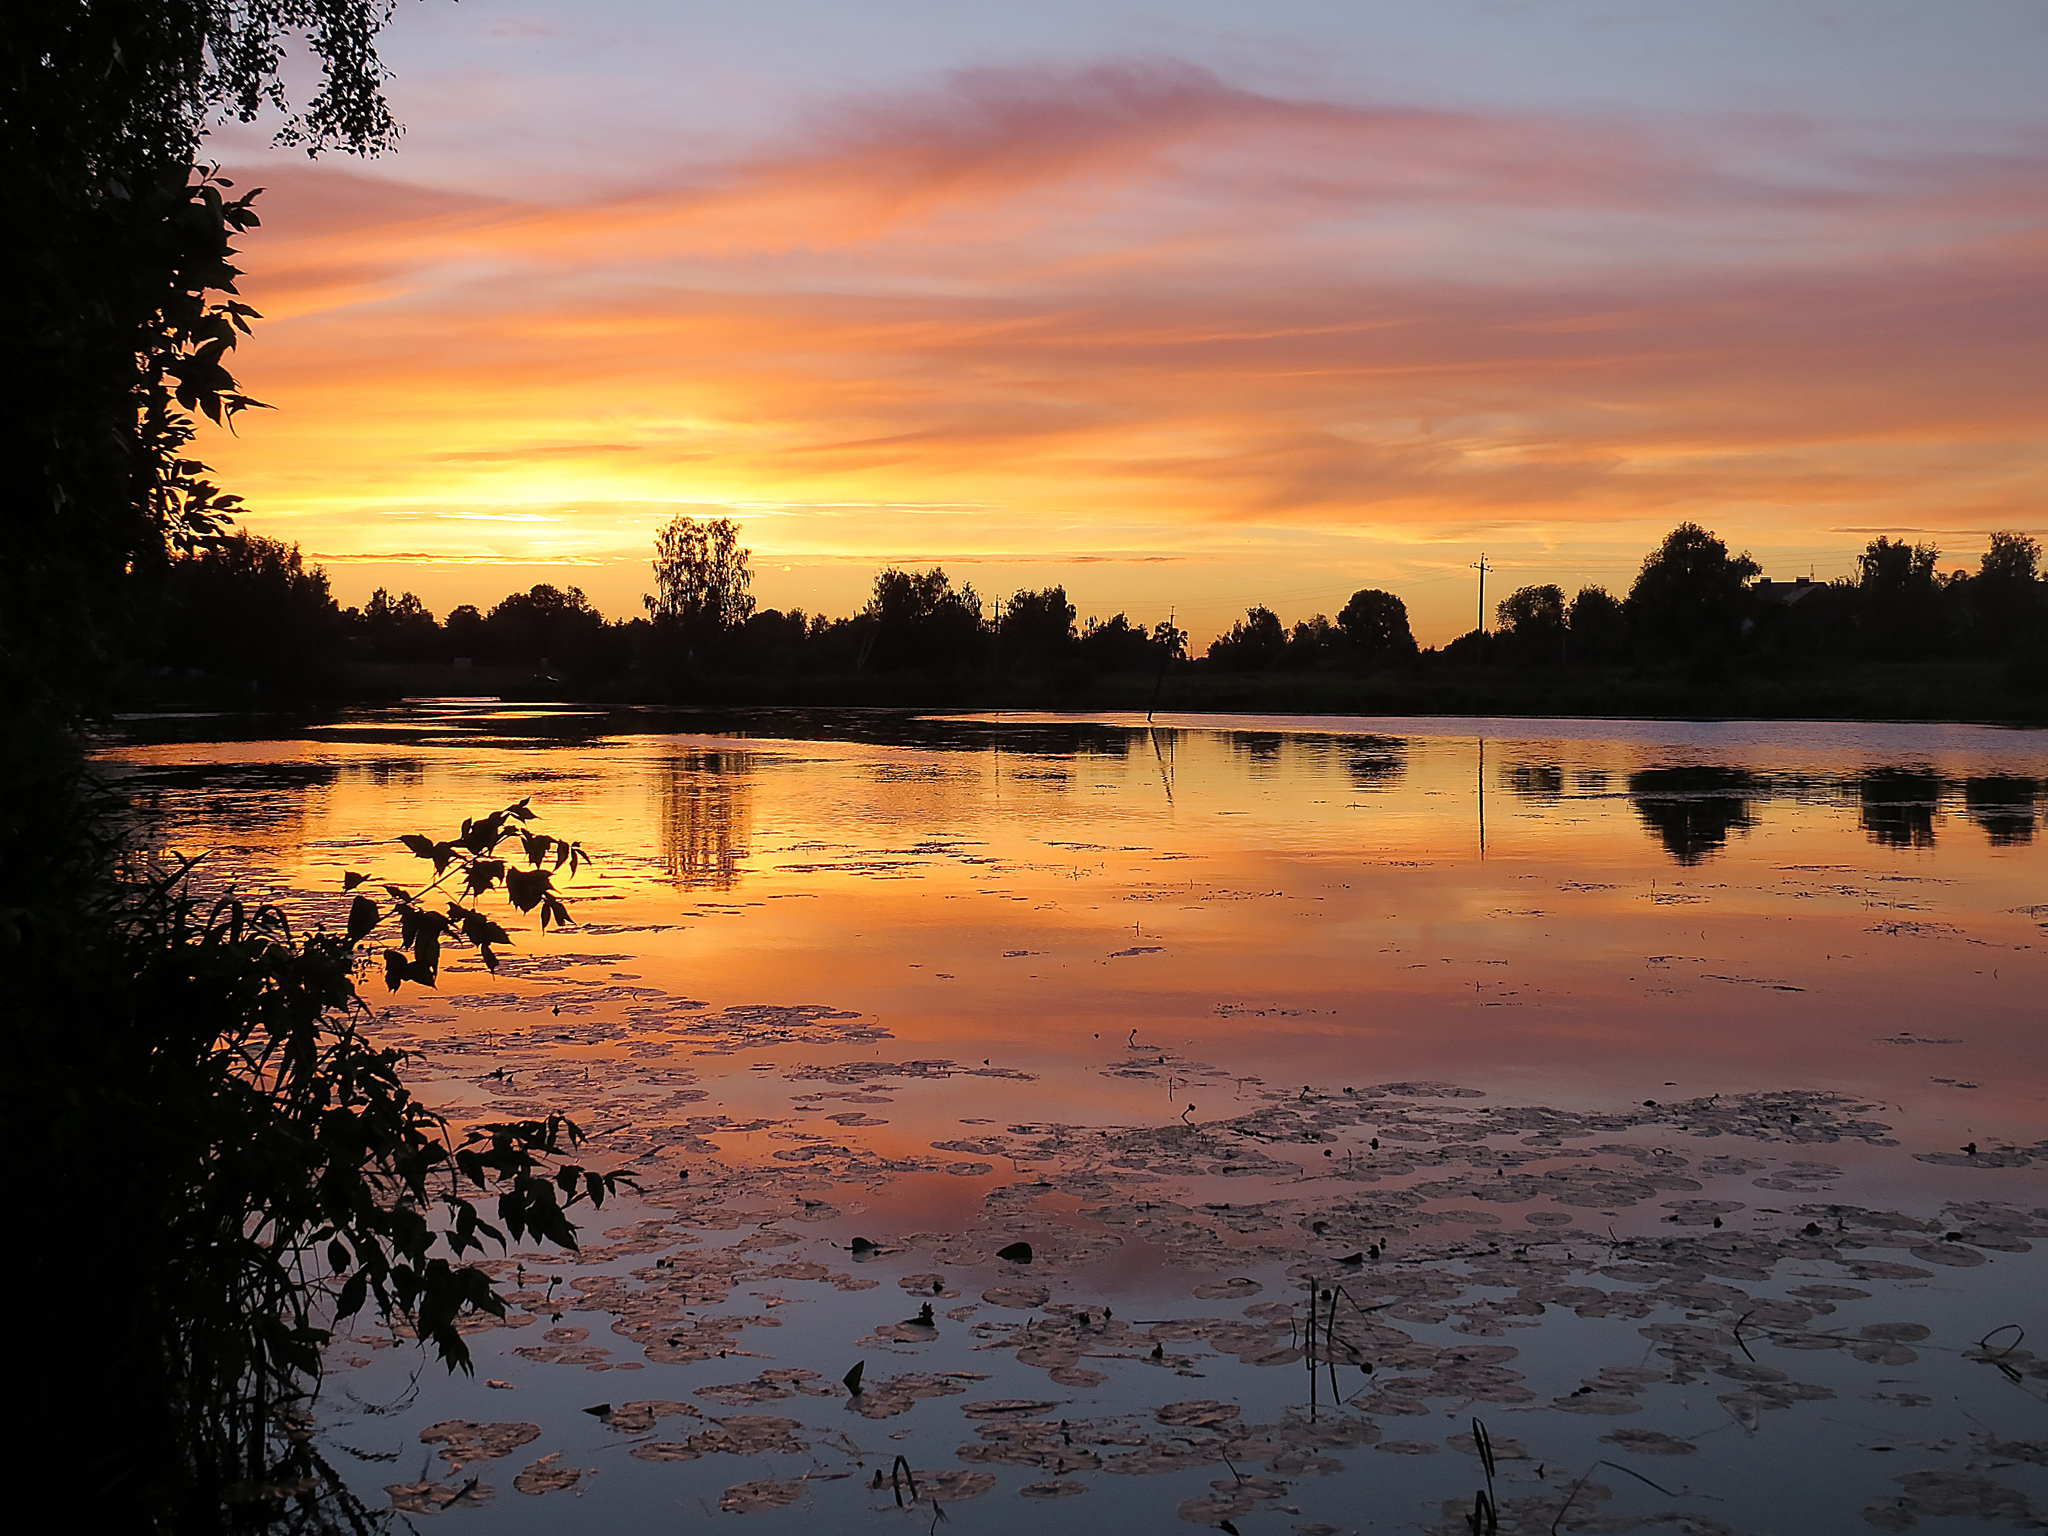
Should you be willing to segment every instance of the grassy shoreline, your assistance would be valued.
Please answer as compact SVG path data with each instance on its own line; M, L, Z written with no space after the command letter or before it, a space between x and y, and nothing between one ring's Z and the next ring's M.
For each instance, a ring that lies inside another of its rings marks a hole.
M1178 665L1163 678L1131 674L1072 677L963 671L819 674L716 674L672 683L641 675L584 680L515 667L456 668L445 664L348 664L303 693L287 695L211 678L151 679L124 707L141 712L182 710L271 713L442 697L477 697L618 707L1109 711L1443 717L1558 717L1719 720L1870 720L2048 726L2048 691L2016 690L2003 661L1951 660L1741 670L1712 682L1693 681L1671 672L1622 667L1554 669L1424 666L1356 675L1337 672L1226 673Z
M2048 725L2048 694L2012 689L2007 668L1997 661L1936 661L1741 671L1714 682L1693 682L1671 673L1627 668L1414 668L1357 675L1329 672L1220 673L1178 666L1163 679L1125 674L1076 679L976 673L717 675L668 686L640 677L580 682L517 668L358 664L346 669L327 701L368 703L413 698L477 696L623 706L1107 710L1392 716L1502 716L1607 718L1899 720ZM159 695L154 704L229 702Z

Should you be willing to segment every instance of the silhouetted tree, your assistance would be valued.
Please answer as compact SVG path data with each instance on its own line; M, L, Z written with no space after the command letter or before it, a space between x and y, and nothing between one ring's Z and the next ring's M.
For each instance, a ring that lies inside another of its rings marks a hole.
M375 43L389 9L373 0L272 0L224 5L203 0L41 0L10 8L0 34L0 158L10 169L8 238L0 243L0 285L8 295L15 358L0 380L9 480L7 515L0 522L0 693L9 715L0 737L0 772L43 772L77 711L100 702L121 653L148 637L151 600L168 558L219 532L238 508L190 452L196 417L222 422L250 405L225 365L254 311L235 299L234 238L257 222L248 196L232 197L194 162L204 129L223 112L248 119L264 106L285 107L292 142L367 153L392 138ZM292 112L278 75L286 38L302 42L321 67L313 98ZM0 800L49 827L15 792Z
M1324 615L1317 614L1295 624L1291 629L1280 664L1291 669L1305 669L1329 665L1337 660L1345 648L1344 633Z
M491 659L489 635L484 615L473 605L464 604L450 611L443 626L450 657L479 661Z
M1357 657L1368 666L1412 657L1417 651L1404 602L1392 593L1376 589L1363 589L1353 593L1335 620Z
M1555 585L1523 586L1496 604L1500 646L1506 660L1524 664L1551 665L1562 663L1566 634L1566 606L1563 591Z
M1993 532L1977 573L1957 584L1966 603L1966 619L1977 651L1994 654L2006 652L2043 623L2044 595L2040 575L2041 545L2030 536L2013 532Z
M1001 664L1009 667L1042 668L1055 666L1072 652L1076 642L1075 625L1076 611L1061 585L1034 592L1018 591L1001 605L995 648Z
M1489 657L1489 644L1492 638L1476 628L1456 637L1437 650L1434 654L1443 662L1457 667L1483 665Z
M1746 585L1761 569L1746 553L1731 556L1724 542L1697 524L1686 522L1676 527L1644 561L1624 606L1633 640L1654 659L1688 658L1697 665L1711 666L1724 660L1738 642L1743 618Z
M512 594L493 607L484 620L484 635L489 654L493 660L520 666L548 665L552 669L587 670L604 627L604 620L577 586L560 589L541 583L525 593Z
M377 660L411 662L448 659L443 654L447 640L433 613L410 591L393 598L384 588L376 588L360 613L349 611L356 634Z
M1185 635L1163 622L1151 633L1119 612L1107 620L1089 619L1079 639L1078 651L1085 663L1096 671L1107 673L1156 671L1165 660L1184 654Z
M802 664L813 629L813 620L801 609L781 610L770 609L754 612L730 638L722 653L727 663L747 670L782 672L795 671Z
M892 567L879 574L864 614L873 622L867 663L880 670L916 668L953 668L981 661L989 638L983 624L981 600L968 583L955 590L941 567L922 573L902 571Z
M320 683L342 623L322 569L306 565L297 546L238 532L215 540L172 562L166 573L164 658L168 665L299 692Z
M1627 624L1622 604L1596 584L1581 588L1572 600L1566 613L1569 661L1581 664L1609 664L1626 660L1628 653Z
M1858 558L1857 617L1861 651L1869 657L1898 660L1923 658L1938 649L1945 638L1941 607L1941 581L1936 567L1940 550L1931 544L1911 544L1881 536L1873 540Z
M1264 670L1279 662L1285 651L1288 636L1277 615L1262 605L1248 609L1245 619L1236 622L1226 634L1211 642L1206 654L1208 662L1219 669L1246 671Z
M728 517L700 521L683 514L657 532L653 568L657 591L642 600L657 629L675 635L693 652L707 650L747 621L756 606L750 594L750 551L738 543L739 525Z

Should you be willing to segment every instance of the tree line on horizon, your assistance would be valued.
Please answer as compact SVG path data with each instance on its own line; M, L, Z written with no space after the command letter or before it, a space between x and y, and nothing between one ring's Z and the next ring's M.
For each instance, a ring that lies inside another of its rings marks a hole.
M1070 686L1104 674L1157 674L1176 661L1213 673L1312 671L1363 673L1399 667L1660 667L1711 680L1743 660L1910 661L1955 658L2011 658L2016 682L2041 673L2028 661L2048 633L2048 594L2038 541L2023 533L1993 532L1975 571L1940 572L1935 545L1875 537L1858 557L1855 575L1828 582L1762 582L1758 564L1694 522L1681 523L1648 554L1626 594L1587 584L1570 596L1555 583L1521 586L1494 605L1495 625L1429 649L1414 641L1404 601L1390 590L1361 587L1332 619L1320 612L1288 624L1271 608L1255 604L1197 658L1172 622L1143 623L1122 612L1083 621L1060 584L989 601L942 569L880 571L863 609L844 617L756 606L748 551L733 520L683 517L659 531L644 615L609 621L578 587L540 584L486 608L462 604L440 619L414 593L377 590L361 608L339 606L322 570L282 541L236 532L173 561L163 576L160 672L230 677L286 691L332 683L342 663L446 664L533 669L578 682L638 676L676 688L707 676L932 672L1028 674Z

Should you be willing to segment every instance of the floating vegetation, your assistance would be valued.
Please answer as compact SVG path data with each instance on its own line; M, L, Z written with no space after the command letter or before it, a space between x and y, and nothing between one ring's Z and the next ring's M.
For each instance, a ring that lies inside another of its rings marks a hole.
M552 1453L531 1463L513 1478L514 1491L524 1494L537 1496L573 1488L580 1481L584 1469L562 1466L559 1453Z
M488 1255L507 1315L464 1320L479 1379L409 1384L401 1332L357 1325L329 1353L358 1396L325 1398L321 1430L347 1471L411 1518L490 1506L494 1460L521 1495L567 1493L592 1529L635 1528L656 1507L836 1530L869 1518L1023 1531L1061 1501L1092 1496L1093 1524L1330 1536L1369 1529L1485 1536L1617 1531L1904 1530L1967 1518L2030 1529L2048 1499L2039 1338L1957 1323L1978 1297L2033 1294L2048 1224L2048 1138L2012 1109L2030 1090L2011 1024L2042 981L2039 922L2014 844L1952 814L1963 772L1898 787L1867 774L1713 767L1699 752L1574 766L1526 744L1509 754L1511 806L1534 817L1607 818L1598 861L1536 843L1478 867L1441 809L1474 787L1413 743L1373 804L1413 809L1431 856L1361 858L1321 820L1280 855L1244 837L1047 823L1051 796L1084 792L1086 776L1000 774L1034 799L1017 826L991 819L973 774L849 758L863 795L909 796L901 813L858 798L828 827L756 793L750 857L724 902L607 864L608 923L507 951L496 996L407 994L374 1025L456 1123L560 1107L591 1131L589 1164L636 1178L641 1191L577 1252ZM1786 1091L1727 1092L1731 1053L1766 1038L1784 1050ZM1963 833L2004 860L1996 899L1961 902L1978 869L1955 859ZM1318 817L1359 816L1358 781L1337 753ZM1814 862L1791 866L1763 829L1797 812ZM1209 794L1183 755L1173 808L1184 823ZM511 1392L530 1425L487 1424L487 1388ZM1901 880L1889 848L1949 863ZM1506 1086L1576 1076L1568 1099ZM847 830L867 814L898 819L885 838ZM419 1466L388 1463L395 1421Z
M399 1513L439 1514L454 1509L476 1508L489 1504L495 1497L495 1489L474 1477L457 1482L427 1482L387 1485L385 1489L392 1510Z
M1807 1152L1822 1145L1895 1146L1870 1104L1817 1093L1723 1096L1594 1113L1492 1103L1447 1083L1384 1083L1332 1093L1256 1089L1254 1106L1226 1118L1118 1128L1034 1123L984 1131L974 1143L1044 1171L1035 1179L988 1188L980 1217L955 1228L852 1241L855 1258L902 1253L997 1276L963 1312L975 1350L998 1350L1059 1388L1090 1392L1124 1369L1166 1366L1172 1376L1294 1366L1320 1385L1298 1413L1260 1421L1232 1396L1172 1396L1139 1416L1076 1414L1061 1397L971 1395L983 1372L849 1370L842 1385L812 1367L765 1364L750 1377L694 1385L693 1398L726 1409L821 1398L866 1421L890 1421L947 1398L974 1435L954 1453L968 1468L1022 1468L1021 1498L1078 1497L1091 1475L1175 1478L1202 1468L1235 1470L1173 1505L1180 1518L1216 1524L1292 1498L1290 1477L1337 1470L1346 1451L1425 1461L1445 1449L1481 1456L1491 1482L1458 1515L1496 1531L1611 1528L1615 1489L1588 1474L1540 1497L1512 1486L1532 1471L1528 1437L1390 1435L1381 1427L1479 1403L1598 1421L1644 1416L1668 1389L1701 1386L1737 1433L1757 1434L1769 1418L1841 1393L1756 1358L1761 1347L1891 1369L1914 1366L1934 1330L1913 1320L1828 1321L1838 1308L1872 1299L1867 1288L1815 1276L1913 1281L1932 1271L1868 1253L1896 1251L1949 1269L2027 1250L2048 1232L2048 1213L1992 1200L1955 1200L1924 1216L1823 1199L1846 1171ZM827 1284L854 1277L789 1252L818 1241L755 1219L735 1243L705 1243L726 1202L795 1215L809 1198L763 1167L705 1160L686 1192L651 1196L673 1214L611 1230L611 1254L643 1260L626 1273L578 1273L560 1287L582 1314L612 1312L614 1332L659 1366L740 1353L740 1340L781 1318L705 1311L764 1277ZM1188 1287L1195 1301L1230 1304L1237 1315L1120 1317L1116 1303L1054 1298L1065 1281L1134 1239L1153 1247L1168 1265L1227 1272ZM1508 1336L1553 1312L1630 1324L1648 1352L1547 1392L1528 1377ZM643 1463L815 1452L817 1432L798 1419L741 1412L630 1450ZM2025 1499L1973 1472L1910 1477L1865 1517L1884 1530L1943 1513L2026 1514ZM451 1422L433 1427L451 1468L523 1445L538 1427ZM1678 1461L1700 1454L1695 1437L1632 1424L1598 1433L1611 1454ZM917 1497L940 1508L994 1490L995 1472L916 1469ZM1256 1168L1267 1186L1251 1199L1203 1200L1170 1189L1219 1165ZM592 1347L582 1326L559 1324L513 1354L540 1363L578 1363ZM607 1427L635 1435L702 1410L648 1398L607 1410ZM941 1336L934 1302L910 1319L873 1326L865 1345L916 1349ZM761 1513L795 1501L801 1481L766 1479L728 1489L720 1508ZM2007 1335L1973 1351L2006 1378L2048 1375L2048 1367ZM1708 1189L1729 1184L1801 1199L1736 1232L1725 1224L1753 1207ZM946 1271L905 1266L891 1279L911 1297L958 1297ZM522 1492L571 1488L580 1474L544 1457L514 1482ZM1983 1441L1979 1453L2027 1463L2030 1441ZM1346 1161L1313 1171L1301 1156L1333 1140ZM1145 1198L1102 1199L1128 1175L1153 1181ZM1548 1205L1512 1235L1498 1209ZM1761 1156L1687 1150L1737 1136ZM1680 1510L1677 1529L1711 1530L1714 1516ZM454 1491L405 1493L408 1510ZM1611 1220L1636 1209L1646 1213L1624 1233Z
M779 1508L794 1503L803 1491L803 1481L756 1480L736 1485L727 1489L720 1499L718 1508L727 1513L748 1514Z
M453 1420L432 1425L420 1431L419 1440L424 1443L442 1445L439 1454L453 1472L470 1463L502 1457L541 1436L540 1426L529 1423L504 1423L480 1424L462 1420Z

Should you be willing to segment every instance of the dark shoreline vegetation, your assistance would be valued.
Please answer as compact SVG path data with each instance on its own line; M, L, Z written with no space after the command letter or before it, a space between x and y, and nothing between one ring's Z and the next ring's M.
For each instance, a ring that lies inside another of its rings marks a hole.
M10 982L3 1026L17 1130L34 1159L17 1204L24 1292L63 1307L26 1339L16 1395L26 1408L18 1454L69 1495L96 1529L211 1532L227 1529L367 1530L382 1524L318 1457L304 1417L333 1321L366 1308L400 1325L455 1369L467 1363L460 1319L504 1305L469 1255L501 1230L573 1246L568 1208L612 1193L613 1177L572 1161L581 1133L557 1115L454 1132L400 1081L400 1055L363 1039L358 983L378 942L388 983L430 982L445 939L488 953L500 930L477 905L490 895L559 921L554 872L581 855L524 827L524 806L474 820L445 841L417 838L434 876L336 900L334 921L309 933L141 845L126 805L88 766L93 727L121 704L138 661L157 643L180 574L253 548L230 528L240 508L193 455L200 417L222 426L261 404L239 391L227 360L257 313L236 298L235 239L258 223L252 192L238 192L196 158L207 124L280 108L290 144L369 155L394 141L375 43L389 12L360 0L220 7L179 0L51 0L12 15L0 35L0 150L15 171L12 236L0 249L22 349L5 389L11 492L0 536L0 866L0 959ZM297 42L322 66L309 100L295 111L277 78L287 44ZM259 655L316 579L308 575L237 641Z
M342 609L296 549L258 536L232 535L170 562L153 597L159 631L128 668L125 698L133 708L232 707L473 695L626 704L1237 711L1385 715L1489 715L2037 721L2048 717L2048 588L2035 539L1994 533L1974 572L1939 573L1937 549L1876 537L1859 557L1856 580L1762 582L1755 562L1694 523L1680 524L1648 556L1625 598L1590 585L1569 598L1558 586L1525 586L1498 602L1494 630L1470 632L1437 649L1417 646L1399 595L1361 587L1338 614L1294 621L1256 606L1197 657L1174 624L1079 616L1063 587L1017 592L992 604L939 569L881 571L866 606L847 618L756 608L738 524L680 516L658 534L646 617L607 621L577 588L543 585L437 619L414 594L377 591L363 608Z
M336 690L307 704L391 703L420 698L493 697L508 701L633 706L1025 710L1342 715L1369 717L1481 717L1979 722L2021 726L2048 723L2048 699L2010 687L2003 664L1983 661L1850 664L1736 676L1702 684L1668 672L1602 666L1537 677L1503 669L1408 669L1362 675L1225 673L1175 666L1164 677L1117 673L1064 687L1052 679L972 673L828 674L805 677L702 678L683 699L618 681L583 684L518 667L458 669L434 664L355 664L341 670ZM146 707L243 708L248 696L231 689L195 688L157 692Z

